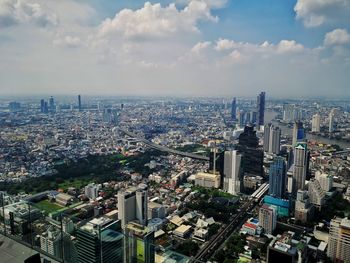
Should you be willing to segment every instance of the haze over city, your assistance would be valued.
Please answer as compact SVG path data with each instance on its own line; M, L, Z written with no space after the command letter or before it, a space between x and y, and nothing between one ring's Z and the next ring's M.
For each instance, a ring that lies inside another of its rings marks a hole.
M1 79L0 94L6 95L65 94L115 95L206 96L252 96L262 89L267 91L270 97L326 97L338 98L349 95L350 49L350 2L345 0L324 1L308 0L252 0L248 1L236 0L197 0L151 1L85 1L1 0L0 5L0 75Z

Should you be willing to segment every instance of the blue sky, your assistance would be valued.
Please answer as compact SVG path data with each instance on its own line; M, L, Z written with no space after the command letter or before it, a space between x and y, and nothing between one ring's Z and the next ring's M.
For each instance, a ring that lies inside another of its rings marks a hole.
M1 0L0 5L0 75L1 79L0 94L63 94L67 93L129 95L254 96L259 90L266 90L272 97L298 97L315 95L329 97L349 96L350 44L350 1L344 0L204 0L143 1L78 0Z

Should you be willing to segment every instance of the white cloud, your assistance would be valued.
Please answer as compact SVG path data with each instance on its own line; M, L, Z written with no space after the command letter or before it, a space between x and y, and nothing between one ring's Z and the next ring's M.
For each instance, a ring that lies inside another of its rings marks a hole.
M123 9L112 19L106 19L102 24L100 28L99 35L104 36L109 34L120 33L124 38L143 37L157 37L173 35L180 32L198 32L197 22L202 21L217 21L217 17L212 16L209 8L206 3L198 1L192 1L182 10L178 10L174 3L166 7L162 7L159 3L153 5L147 1L142 8L134 11L129 9Z
M231 40L226 39L222 39L220 38L216 43L215 49L219 51L228 50L233 49L235 46L235 42Z
M298 43L297 44L295 40L282 40L278 43L277 48L277 52L282 53L298 53L304 50L304 46Z
M206 3L208 6L209 7L213 9L217 9L225 7L228 1L229 0L176 0L176 3L179 4L188 4L192 1L200 1Z
M211 44L211 42L207 42L209 41L205 42L199 42L194 46L193 47L191 50L191 52L196 53L194 54L198 54L209 47Z
M58 20L56 15L48 10L42 5L38 3L33 3L28 1L20 0L0 0L0 27L6 27L22 23L32 23L38 26L43 27L50 25L56 26L58 24Z
M324 43L326 46L339 45L349 44L350 42L350 34L344 29L336 29L332 31L327 33L325 36Z
M345 24L350 22L350 0L298 0L293 10L296 12L296 18L302 20L306 27L316 27L328 23L345 23Z
M83 45L83 43L79 37L75 36L68 35L62 36L58 35L55 40L54 38L53 44L55 45L64 47L75 48L79 47Z

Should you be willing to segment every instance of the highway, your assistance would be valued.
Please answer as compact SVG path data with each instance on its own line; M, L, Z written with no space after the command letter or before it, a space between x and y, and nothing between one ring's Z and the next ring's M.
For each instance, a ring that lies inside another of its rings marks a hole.
M248 217L249 217L247 213L251 212L258 204L254 199L248 201L241 207L241 211L237 214L230 220L232 220L227 226L223 228L204 245L197 254L197 255L191 258L190 262L206 262L216 251L216 250L232 233L234 231L246 221Z
M131 137L139 140L143 143L150 147L150 148L155 149L160 151L182 156L187 157L194 159L205 161L209 161L209 157L204 156L202 155L196 154L180 151L163 146L160 145L149 141L143 138L140 138L136 136L137 135L133 133L124 129L117 127L116 127L118 130Z

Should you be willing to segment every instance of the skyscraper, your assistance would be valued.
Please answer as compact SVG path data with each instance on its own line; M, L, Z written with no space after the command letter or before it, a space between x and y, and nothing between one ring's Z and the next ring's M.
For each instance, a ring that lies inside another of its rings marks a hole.
M51 96L49 100L49 106L50 112L54 112L55 110L55 105L54 98Z
M231 118L232 120L236 120L236 112L237 108L236 101L236 97L234 97L232 101L231 108Z
M320 114L316 113L318 114L313 115L312 120L312 130L310 131L318 133L320 132Z
M297 122L294 122L293 131L292 137L293 135L292 141L292 145L293 147L299 142L303 141L305 138L305 134L304 130L303 123L299 121L295 121Z
M331 134L334 130L334 123L335 111L336 110L332 109L329 115L329 131Z
M44 113L45 111L45 101L46 100L42 99L40 101L40 109L41 113Z
M240 193L241 181L240 166L241 168L241 154L240 156L236 150L234 151L225 151L224 164L224 181L223 185L224 190L231 194L236 195Z
M123 262L123 241L124 237L120 232L119 221L115 221L104 217L99 217L101 218L96 218L88 222L84 225L79 228L76 233L77 241L78 263L108 263Z
M350 220L347 218L341 218L337 217L331 220L330 225L328 245L327 256L334 262L350 262Z
M278 154L280 153L280 147L281 135L281 131L279 127L277 127L271 126L270 130L269 147L269 153Z
M239 141L236 147L238 151L242 156L241 164L242 170L245 175L260 176L264 176L263 167L263 150L259 149L259 140L256 135L256 131L255 131L253 126L246 126L243 133L241 133L239 137Z
M284 158L280 157L276 157L273 163L270 167L269 176L269 195L280 198L283 198L285 193L286 187L286 164Z
M79 111L82 111L82 106L81 99L81 95L78 95L78 107Z
M269 152L269 148L270 132L271 124L269 123L270 124L265 124L264 127L264 131L263 144L263 148L265 152Z
M314 178L313 178L309 181L308 186L308 194L310 198L310 202L314 205L320 209L324 205L325 199L325 192L322 188L319 182L319 181Z
M265 92L261 92L258 96L257 99L257 122L258 126L264 125L264 121L265 105Z
M118 192L118 210L119 212L118 217L121 221L122 228L128 223L134 220L138 220L140 224L147 224L147 205L148 203L146 190L139 190L135 189L130 189L123 191Z
M274 206L270 206L264 205L259 209L259 224L265 231L265 233L270 234L272 234L276 227L277 217L277 212L275 207Z
M293 190L294 194L299 189L303 190L305 185L306 176L307 170L307 144L305 143L299 143L294 149L294 162L293 179L295 186L294 188L293 186L294 192Z

